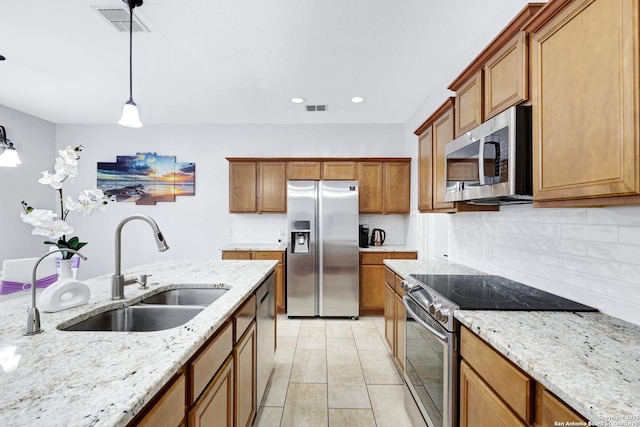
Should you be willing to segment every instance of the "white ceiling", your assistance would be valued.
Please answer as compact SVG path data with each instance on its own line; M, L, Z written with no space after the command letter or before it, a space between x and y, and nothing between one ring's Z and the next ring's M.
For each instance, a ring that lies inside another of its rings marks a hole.
M464 67L527 3L521 0L148 0L134 11L151 32L133 34L133 97L139 107L143 123L404 123L433 90L448 85ZM0 54L8 58L0 63L0 103L55 123L115 123L128 96L128 32L118 33L92 6L126 7L122 0L2 1L0 5ZM328 104L328 112L306 112L304 106L290 103L292 97L303 97L307 104ZM348 100L357 94L366 98L363 104L353 104Z

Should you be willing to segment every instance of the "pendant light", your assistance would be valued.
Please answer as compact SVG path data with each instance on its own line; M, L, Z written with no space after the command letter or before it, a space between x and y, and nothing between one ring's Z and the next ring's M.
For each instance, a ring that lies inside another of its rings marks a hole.
M16 151L13 143L6 136L6 132L4 127L0 125L0 166L5 167L15 167L21 163L17 151Z
M139 128L143 126L140 120L137 106L133 100L132 93L132 44L133 22L133 8L143 5L143 0L123 0L124 3L128 4L130 11L130 23L129 30L130 34L129 47L129 98L124 105L121 119L117 122L123 126L135 128Z

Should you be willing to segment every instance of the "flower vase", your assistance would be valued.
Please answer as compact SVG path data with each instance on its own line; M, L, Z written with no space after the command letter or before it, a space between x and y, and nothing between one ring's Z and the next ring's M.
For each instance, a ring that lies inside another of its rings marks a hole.
M38 305L44 312L55 312L86 304L90 296L90 288L84 283L75 279L72 269L72 259L60 259L60 267L58 275L58 280L42 291L39 300Z

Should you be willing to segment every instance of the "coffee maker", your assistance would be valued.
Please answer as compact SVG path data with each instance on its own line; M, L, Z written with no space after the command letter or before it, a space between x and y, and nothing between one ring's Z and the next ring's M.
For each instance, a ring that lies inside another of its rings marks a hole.
M362 248L368 248L369 246L369 227L370 226L361 224L360 226L359 224L359 247Z

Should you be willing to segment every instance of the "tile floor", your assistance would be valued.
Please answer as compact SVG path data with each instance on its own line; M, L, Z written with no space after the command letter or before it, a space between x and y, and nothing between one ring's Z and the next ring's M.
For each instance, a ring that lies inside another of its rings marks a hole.
M285 316L278 316L278 349L276 353L274 370L254 422L254 426L265 427L342 427L412 427L404 407L403 394L403 383L384 342L384 317L361 317L357 320L339 319L289 319Z

